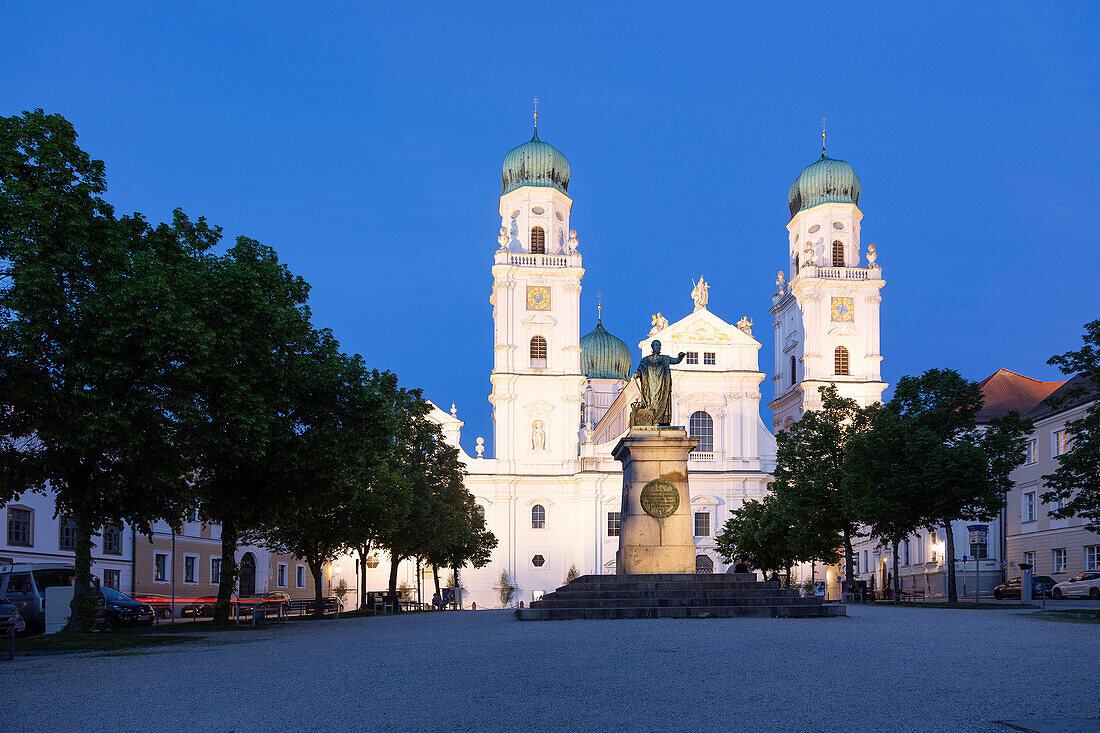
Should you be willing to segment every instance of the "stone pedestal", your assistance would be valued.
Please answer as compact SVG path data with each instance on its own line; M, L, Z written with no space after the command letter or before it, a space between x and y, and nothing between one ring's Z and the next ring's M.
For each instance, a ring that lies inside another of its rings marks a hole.
M617 574L691 574L695 572L695 553L687 466L688 454L697 443L698 438L690 438L683 427L635 427L614 447L613 456L623 465L623 486L619 549L616 556Z

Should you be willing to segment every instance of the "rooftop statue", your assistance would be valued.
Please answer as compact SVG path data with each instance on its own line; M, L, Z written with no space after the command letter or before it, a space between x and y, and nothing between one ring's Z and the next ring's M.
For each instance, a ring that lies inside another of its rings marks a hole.
M686 355L682 352L675 358L661 354L661 341L655 340L651 343L652 353L642 359L634 375L639 387L640 400L632 405L631 426L669 426L671 421L672 383L670 365L680 363Z
M652 326L649 336L655 334L669 326L669 321L659 312L650 317Z
M706 309L709 298L709 285L701 276L697 284L693 283L692 297L695 304L694 310Z

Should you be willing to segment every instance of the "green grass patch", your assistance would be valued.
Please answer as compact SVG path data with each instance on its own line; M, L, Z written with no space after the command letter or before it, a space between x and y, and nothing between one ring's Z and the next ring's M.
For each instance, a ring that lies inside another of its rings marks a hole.
M192 636L157 634L112 633L70 634L58 633L21 637L17 637L15 642L16 654L35 653L97 651L113 651L139 649L197 640ZM6 652L6 641L0 652Z
M1043 620L1058 621L1092 624L1100 624L1100 609L1065 609L1063 610L1047 610L1038 612L1032 615Z

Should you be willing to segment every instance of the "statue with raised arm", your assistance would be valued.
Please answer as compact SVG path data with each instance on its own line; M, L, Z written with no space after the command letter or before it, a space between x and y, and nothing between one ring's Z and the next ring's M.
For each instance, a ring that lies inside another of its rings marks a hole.
M636 412L639 418L634 424L646 425L667 426L671 424L672 383L670 365L680 363L686 355L682 351L674 358L661 354L661 341L655 340L651 343L652 353L642 359L634 375L639 387L640 403Z

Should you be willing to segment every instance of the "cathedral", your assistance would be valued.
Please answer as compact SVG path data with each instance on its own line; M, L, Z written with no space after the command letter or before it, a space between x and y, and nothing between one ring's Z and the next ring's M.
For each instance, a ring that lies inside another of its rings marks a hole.
M708 309L708 284L701 278L692 291L690 310L674 321L655 313L651 330L631 346L605 329L600 318L590 332L581 335L580 294L585 271L577 233L571 226L570 165L563 153L538 137L537 127L532 138L505 154L499 204L501 224L492 263L493 364L489 399L493 415L492 458L485 458L484 438L477 437L474 457L460 448L462 421L437 407L432 413L467 465L466 485L499 543L488 566L461 572L464 606L501 607L502 572L516 589L514 600L528 603L563 584L568 574L614 573L619 531L622 473L611 452L628 427L631 405L639 398L633 368L658 339L667 355L686 354L673 369L672 424L685 426L699 442L689 457L689 480L698 572L724 572L727 568L714 550L714 537L734 510L767 492L777 453L774 434L820 403L818 388L831 383L863 405L878 401L886 385L880 380L879 293L884 283L874 244L861 247L860 181L849 163L823 155L800 173L789 191L788 255L772 297L775 356L772 430L760 418L760 345L747 318L732 324ZM384 588L385 562L368 573L368 588Z

